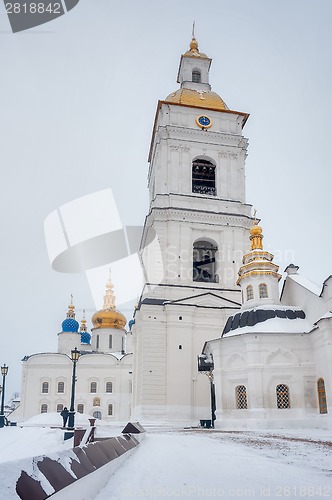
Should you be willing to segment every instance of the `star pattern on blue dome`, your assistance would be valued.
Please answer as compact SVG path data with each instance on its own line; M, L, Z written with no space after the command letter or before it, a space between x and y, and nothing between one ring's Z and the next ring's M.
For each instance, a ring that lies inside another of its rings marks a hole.
M73 332L77 333L78 332L79 324L75 319L71 318L66 318L62 323L62 331L65 332Z
M89 344L90 346L91 342L91 336L87 331L83 331L82 333L81 331L81 343L84 344Z

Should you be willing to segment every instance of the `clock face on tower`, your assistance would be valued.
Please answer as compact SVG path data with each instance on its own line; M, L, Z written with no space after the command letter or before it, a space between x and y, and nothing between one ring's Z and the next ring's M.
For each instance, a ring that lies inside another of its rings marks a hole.
M205 115L201 115L196 118L196 123L200 128L205 129L206 129L212 126L212 119Z

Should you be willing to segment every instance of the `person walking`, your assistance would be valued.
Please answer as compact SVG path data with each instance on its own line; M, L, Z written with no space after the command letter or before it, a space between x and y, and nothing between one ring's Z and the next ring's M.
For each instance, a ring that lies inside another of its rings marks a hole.
M63 420L63 428L67 427L66 426L66 425L68 418L69 411L68 411L67 407L64 407L60 414L62 416Z

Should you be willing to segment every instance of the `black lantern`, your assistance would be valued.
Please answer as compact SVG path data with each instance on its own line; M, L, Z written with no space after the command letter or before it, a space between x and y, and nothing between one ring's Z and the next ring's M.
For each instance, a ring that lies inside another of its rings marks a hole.
M7 367L5 363L2 367L1 365L2 382L2 386L1 403L0 423L0 428L4 427L5 423L4 407L5 389L5 379L7 375L8 371L8 365Z

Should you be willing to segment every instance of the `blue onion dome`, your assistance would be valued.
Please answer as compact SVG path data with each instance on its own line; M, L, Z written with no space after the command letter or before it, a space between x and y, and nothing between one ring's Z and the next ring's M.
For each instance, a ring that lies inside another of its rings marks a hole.
M79 324L76 320L71 318L66 318L62 323L62 331L65 332L73 332L77 333L78 332Z
M91 335L87 330L85 315L85 309L83 309L83 317L81 321L80 329L81 339L81 344L91 345Z
M78 332L79 324L76 320L75 317L75 313L74 311L75 307L73 304L73 297L71 294L71 302L69 306L68 307L67 317L62 323L62 332L72 333L76 333Z
M89 334L86 330L85 332L81 332L81 344L91 345L91 334Z

